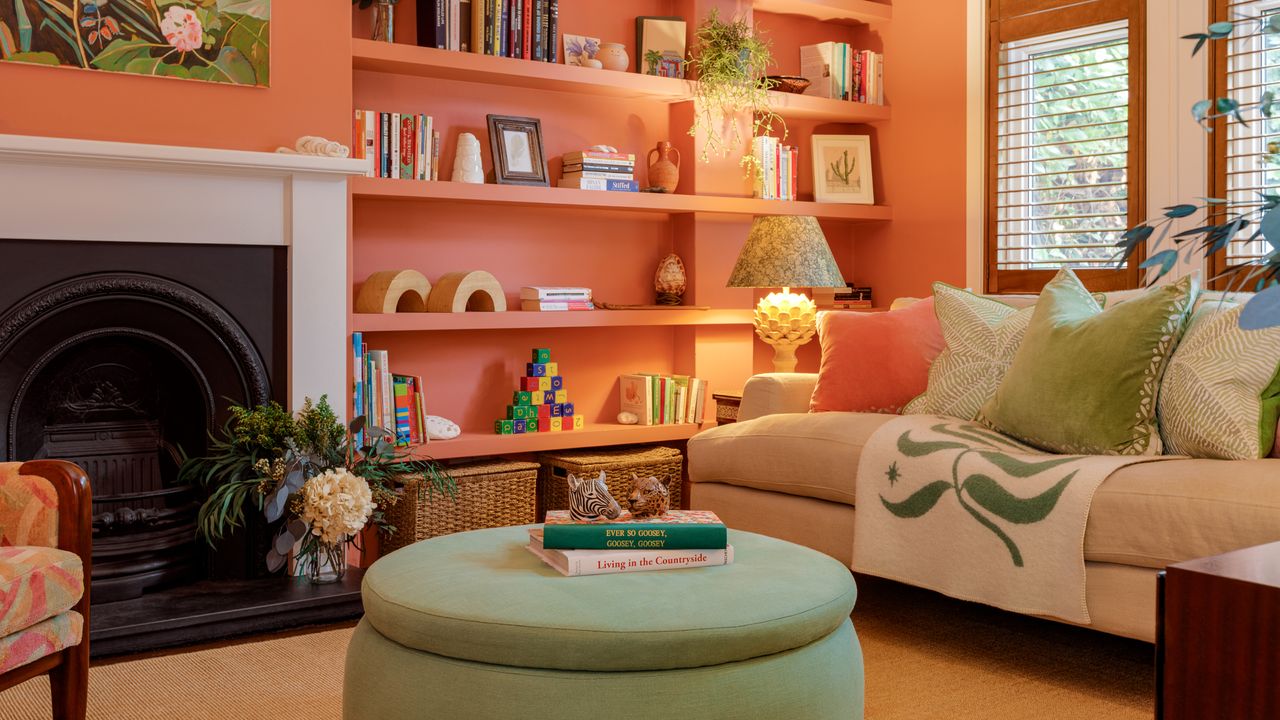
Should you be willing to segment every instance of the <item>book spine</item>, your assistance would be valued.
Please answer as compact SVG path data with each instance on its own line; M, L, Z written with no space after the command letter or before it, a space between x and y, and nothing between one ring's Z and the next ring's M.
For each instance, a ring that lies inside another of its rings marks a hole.
M629 181L634 179L632 173L591 170L580 170L582 171L571 170L563 173L562 179L569 180L589 178L600 179Z
M503 0L504 4L504 45L506 57L516 57L514 40L518 19L516 15L516 0Z
M532 48L531 59L538 61L546 61L546 29L545 25L546 15L546 0L533 0L532 15L533 22L532 33Z
M380 148L379 159L379 177L384 178L390 178L391 136L391 115L388 113L379 113L379 144Z
M414 376L414 381L417 392L415 398L415 410L421 430L420 442L425 443L429 441L426 425L425 401L425 386L421 376Z
M389 366L389 355L387 351L379 351L381 376L382 428L394 433L395 427L394 392L391 372Z
M401 132L400 117L400 113L391 113L389 124L389 136L388 140L390 148L390 155L388 169L388 177L393 178L398 178L400 174L400 170L402 138Z
M364 414L364 370L363 339L362 332L352 332L352 349L353 353L352 360L352 420ZM356 447L363 446L363 432L355 434Z
M733 563L734 550L731 546L723 549L709 550L676 550L653 552L640 551L634 552L607 551L596 553L589 552L581 554L573 550L567 559L567 575L571 577L640 572L671 569L721 566Z
M432 143L431 180L435 181L439 181L440 159L440 132L438 130L433 131L431 145Z
M529 311L577 311L594 310L594 305L590 302L565 302L543 301L522 301L522 310Z
M448 31L448 49L452 51L459 51L462 45L461 34L461 0L449 0Z
M547 0L547 20L546 24L547 28L547 62L556 63L560 62L560 46L558 34L558 0Z
M562 180L559 186L564 187L595 191L634 192L639 192L639 183L635 180L610 179L602 178L583 178L576 180Z
M372 412L371 412L373 389L373 383L372 362L369 350L367 344L362 342L361 351L363 362L363 376L362 408L360 414L364 416L366 421L366 427L372 423Z
M486 55L494 55L493 42L493 4L492 0L477 0L481 5L483 14L481 30L481 44L478 45L479 51Z
M363 125L364 121L363 115L365 111L357 109L353 112L352 135L351 146L353 159L363 159L364 155L364 129Z
M791 195L790 199L794 200L798 199L798 180L799 148L796 146L790 146L791 190Z
M521 58L528 60L532 58L532 34L535 23L533 21L533 5L532 0L523 0L522 19L522 36L521 47L522 49Z
M429 166L429 160L434 149L432 141L434 128L433 127L433 117L422 115L420 116L420 133L419 172L418 179L423 180L430 179L427 170Z
M460 32L462 44L460 50L464 52L478 52L482 42L482 29L483 11L482 0L461 0L460 16L461 20L461 28Z
M413 179L415 171L414 157L416 152L414 139L415 135L415 118L411 115L406 114L401 116L400 122L399 165L398 171L400 179Z
M423 429L419 420L417 411L419 390L415 378L411 376L407 377L408 395L407 409L409 429L408 440L410 444L418 444L422 442L421 438Z
M724 549L727 544L727 533L724 525L702 524L621 524L547 524L543 528L544 547L548 549L649 550L678 549Z
M441 49L448 49L448 38L449 0L431 0L435 11L434 47Z
M571 160L562 163L562 172L575 172L584 170L591 171L620 173L624 173L629 175L634 173L634 164L620 161L605 161L587 160L586 162Z
M365 111L364 118L365 123L363 141L365 148L365 157L369 164L368 177L378 177L378 140L379 136L378 123L378 113L371 111Z

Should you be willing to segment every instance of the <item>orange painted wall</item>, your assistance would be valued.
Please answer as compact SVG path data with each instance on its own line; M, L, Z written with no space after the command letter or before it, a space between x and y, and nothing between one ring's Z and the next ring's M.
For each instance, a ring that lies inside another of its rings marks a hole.
M292 146L297 137L308 133L346 140L351 81L350 53L351 3L338 0L274 0L272 18L272 86L266 89L64 68L49 68L0 61L0 133L267 151L281 145Z

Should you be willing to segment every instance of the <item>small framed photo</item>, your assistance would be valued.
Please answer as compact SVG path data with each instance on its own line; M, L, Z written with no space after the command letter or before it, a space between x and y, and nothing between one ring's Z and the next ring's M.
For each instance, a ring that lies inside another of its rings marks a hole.
M853 135L816 135L812 136L812 151L814 174L815 200L819 202L858 204L875 204L869 136Z
M603 64L596 59L600 46L601 39L564 33L563 37L564 53L564 61L566 65L574 65L586 67L601 68Z
M543 149L540 120L535 118L503 116L489 114L487 118L491 149L494 165L495 180L497 184L549 186L549 177Z
M640 16L636 18L637 49L635 61L638 73L661 76L681 78L685 77L686 23L681 17Z

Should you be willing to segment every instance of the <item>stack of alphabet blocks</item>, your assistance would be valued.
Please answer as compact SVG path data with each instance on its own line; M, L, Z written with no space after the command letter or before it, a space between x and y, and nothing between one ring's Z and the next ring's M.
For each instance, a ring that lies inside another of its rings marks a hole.
M495 432L502 435L581 430L583 426L583 418L576 415L573 404L569 402L567 392L557 364L551 361L550 349L538 348L532 351L532 361L526 365L526 374L520 380L520 388L515 391L512 404L507 407L507 417L495 421Z

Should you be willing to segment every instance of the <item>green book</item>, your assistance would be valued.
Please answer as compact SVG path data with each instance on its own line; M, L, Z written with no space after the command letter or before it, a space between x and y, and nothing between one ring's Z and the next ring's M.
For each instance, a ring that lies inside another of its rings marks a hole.
M553 510L547 512L543 535L544 547L548 549L624 549L628 550L657 549L724 549L727 545L727 531L725 526L712 511L672 510L657 518L636 519L625 513L619 519L593 522L572 521L567 510Z

